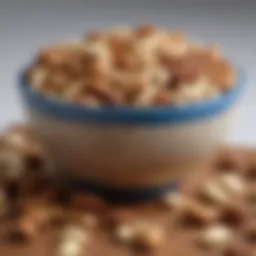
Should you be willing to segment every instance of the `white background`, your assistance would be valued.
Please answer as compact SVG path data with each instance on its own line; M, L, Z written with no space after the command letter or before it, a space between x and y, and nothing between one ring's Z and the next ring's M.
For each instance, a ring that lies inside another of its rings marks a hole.
M0 0L0 63L1 67L0 86L0 130L12 122L23 118L16 87L16 82L18 71L24 64L28 62L39 47L47 43L64 38L74 37L82 34L89 29L126 24L138 24L148 22L167 27L180 29L198 38L211 42L218 42L229 57L246 71L248 79L248 84L234 129L230 135L229 140L240 143L256 144L256 96L255 86L256 76L254 71L256 66L256 15L254 14L256 7L253 0L249 1L197 1L139 0L135 1L107 0L82 1L77 0L69 1L45 1L9 0L4 2Z

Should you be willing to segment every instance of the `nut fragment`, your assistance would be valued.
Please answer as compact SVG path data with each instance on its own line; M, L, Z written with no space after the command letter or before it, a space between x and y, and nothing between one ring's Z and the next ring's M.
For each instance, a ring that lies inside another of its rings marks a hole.
M223 247L228 245L230 242L232 238L232 234L231 230L224 226L213 226L208 228L201 233L199 237L199 243L203 246L207 248L214 249L218 249L223 248Z

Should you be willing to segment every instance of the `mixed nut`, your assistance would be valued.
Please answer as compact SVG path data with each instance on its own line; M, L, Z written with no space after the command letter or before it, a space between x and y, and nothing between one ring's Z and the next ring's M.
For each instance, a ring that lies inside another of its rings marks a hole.
M141 253L148 255L166 255L160 252L162 247L167 246L177 233L182 232L185 238L186 233L193 232L194 236L188 240L193 245L196 251L193 255L245 256L254 256L256 251L256 228L255 201L251 200L252 195L255 191L255 180L248 179L248 174L254 169L254 165L239 156L225 158L226 164L219 165L219 160L216 169L207 180L209 181L198 187L196 193L187 193L180 191L167 193L157 201L149 202L146 207L144 203L137 205L115 205L105 201L94 194L69 190L49 175L48 165L44 151L25 127L17 126L6 131L0 138L0 175L1 179L0 202L0 215L2 223L10 221L15 225L10 225L5 232L13 244L19 242L28 242L28 247L36 241L40 234L49 232L51 230L57 230L57 237L54 252L48 255L65 256L95 255L86 251L95 243L100 246L98 241L99 237L112 246L131 251L137 255ZM151 214L160 218L150 218ZM0 238L0 253L2 243ZM119 255L129 255L124 253ZM171 252L171 248L167 249Z
M216 97L229 91L236 85L236 73L234 68L222 55L218 47L204 46L190 40L179 32L164 30L149 25L145 25L137 28L123 28L100 32L95 32L85 35L81 40L60 43L41 50L38 54L33 64L28 68L25 78L28 84L38 93L50 98L56 99L97 108L103 106L155 106L187 104L202 101Z

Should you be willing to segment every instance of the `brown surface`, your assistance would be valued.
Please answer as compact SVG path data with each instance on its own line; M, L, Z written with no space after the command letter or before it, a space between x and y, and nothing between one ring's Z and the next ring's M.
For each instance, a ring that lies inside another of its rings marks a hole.
M146 220L148 219L150 223L156 223L164 226L166 236L164 244L154 252L146 255L159 256L202 256L206 255L209 256L222 255L200 248L196 242L196 238L200 229L192 227L181 225L178 214L173 211L167 209L158 202L150 202L152 203L142 204L134 206L121 206L131 210L131 215L135 218ZM58 229L47 229L34 237L30 243L10 242L7 235L12 226L16 226L14 221L2 221L0 228L0 255L9 256L48 256L55 255ZM113 237L109 229L100 227L95 229L91 234L91 238L89 243L82 255L91 256L124 256L141 255L141 254L124 245L114 241ZM211 179L212 175L216 175L218 171L213 171L213 166L209 166L191 173L183 183L182 188L184 193L190 196L195 195L200 187L207 180ZM242 200L235 198L234 201L249 211L246 219L246 223L240 228L233 228L236 235L235 243L239 243L243 240L242 235L244 228L247 224L256 220L256 207ZM254 159L253 154L247 152L245 157L252 159L250 162ZM248 185L255 186L255 181L248 180ZM110 210L112 213L118 206L114 206ZM102 219L106 218L106 212L103 212ZM246 177L245 173L241 174ZM250 256L249 254L242 256ZM250 248L256 250L256 248Z

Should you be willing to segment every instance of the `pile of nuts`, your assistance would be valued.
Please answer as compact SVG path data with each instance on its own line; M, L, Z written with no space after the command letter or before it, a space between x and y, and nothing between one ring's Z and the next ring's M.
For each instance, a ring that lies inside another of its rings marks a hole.
M198 250L193 255L208 255L231 256L255 256L256 250L256 232L255 155L250 162L240 155L230 152L221 156L211 177L207 178L208 182L203 182L193 193L179 192L171 192L156 201L134 205L114 205L93 194L70 190L65 183L54 180L54 175L50 176L50 168L47 164L47 158L43 150L35 140L27 128L22 126L16 126L7 130L0 138L0 215L2 223L10 220L16 225L11 225L7 231L7 236L11 239L11 243L28 242L27 246L33 243L40 234L45 233L53 229L57 230L57 238L53 255L60 256L82 256L93 243L101 247L98 237L103 237L104 243L130 250L148 255L166 256L160 253L162 247L169 247L169 240L173 240L176 232L182 232L185 238L187 232L194 232L195 236L188 241ZM151 219L151 216L160 215L159 219ZM163 215L167 222L161 222ZM0 253L2 240L0 236ZM172 246L167 252L172 252ZM129 255L124 253L119 255Z
M222 55L217 47L199 45L178 32L166 31L149 25L145 25L134 29L128 28L115 29L105 32L95 32L86 35L83 39L54 45L41 50L26 74L27 83L38 93L48 97L91 107L112 106L153 106L176 105L193 103L210 99L227 92L235 86L236 76L234 68Z

